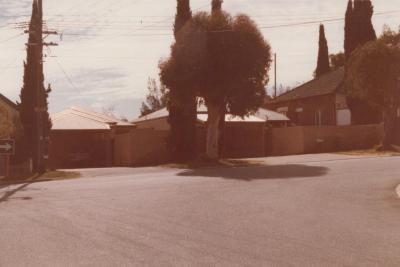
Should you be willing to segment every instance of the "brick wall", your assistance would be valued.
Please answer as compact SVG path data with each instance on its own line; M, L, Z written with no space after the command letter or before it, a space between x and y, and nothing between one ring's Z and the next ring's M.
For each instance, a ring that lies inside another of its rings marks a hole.
M49 167L54 169L59 168L79 168L102 167L109 167L113 165L113 156L112 149L113 143L112 136L112 132L108 130L103 131L51 131L51 139L49 151Z
M170 157L167 148L166 140L169 133L169 131L161 131L150 129L134 129L129 133L123 134L115 136L114 149L114 166L122 166L129 167L129 166L165 163L169 161Z

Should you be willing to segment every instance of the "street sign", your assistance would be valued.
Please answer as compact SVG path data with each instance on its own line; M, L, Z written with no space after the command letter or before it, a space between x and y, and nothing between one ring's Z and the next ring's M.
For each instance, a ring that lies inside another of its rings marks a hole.
M0 155L14 155L15 153L15 140L10 139L6 139L4 140L0 140Z

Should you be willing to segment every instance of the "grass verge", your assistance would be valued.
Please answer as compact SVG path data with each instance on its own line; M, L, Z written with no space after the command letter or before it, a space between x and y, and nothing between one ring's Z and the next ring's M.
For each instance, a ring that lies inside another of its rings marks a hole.
M400 156L400 152L394 151L380 151L373 149L369 149L371 150L361 150L342 152L337 152L336 154L352 156L364 156L369 157L392 156Z

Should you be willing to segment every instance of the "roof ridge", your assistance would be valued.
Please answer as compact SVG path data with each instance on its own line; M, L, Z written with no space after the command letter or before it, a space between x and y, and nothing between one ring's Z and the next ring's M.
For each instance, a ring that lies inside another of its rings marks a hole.
M281 101L280 99L288 95L288 94L292 94L296 91L305 87L313 83L320 81L337 73L344 71L344 67L341 67L335 70L332 70L329 72L320 77L316 78L315 78L296 87L280 95L274 99L271 100L272 103L280 102ZM338 85L335 88L335 90L341 85L343 81L340 81ZM284 101L289 101L287 100L281 100Z

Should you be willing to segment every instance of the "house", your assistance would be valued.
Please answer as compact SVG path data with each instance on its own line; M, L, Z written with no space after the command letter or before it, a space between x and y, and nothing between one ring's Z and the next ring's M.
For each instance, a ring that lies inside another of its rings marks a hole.
M266 107L279 113L286 115L290 119L293 124L300 126L343 126L351 124L351 112L347 104L346 97L342 91L345 72L343 67L339 69L330 72L317 79L312 80L288 92L281 95L274 99L267 101Z
M228 114L225 117L225 127L223 135L224 144L222 151L223 157L258 157L265 156L265 139L266 123L271 123L277 125L281 124L282 126L289 122L289 119L284 115L264 109L260 109L256 114L244 117L239 117ZM162 109L132 121L137 127L137 129L152 129L158 131L170 131L170 126L168 122L169 113L167 109ZM204 105L200 105L197 110L197 153L201 154L205 152L206 138L206 125L208 118L207 109Z
M13 102L0 93L0 106L4 108L8 113L11 119L14 123L16 128L20 127L19 124L20 124L18 107L16 103Z
M116 135L128 132L136 126L120 120L111 116L76 107L72 107L68 109L51 116L52 124L49 153L49 166L53 168L77 168L100 167L108 167L113 166L114 144L114 140Z

